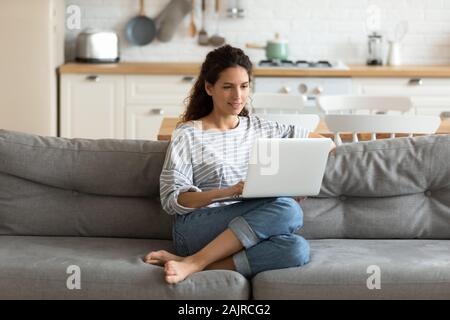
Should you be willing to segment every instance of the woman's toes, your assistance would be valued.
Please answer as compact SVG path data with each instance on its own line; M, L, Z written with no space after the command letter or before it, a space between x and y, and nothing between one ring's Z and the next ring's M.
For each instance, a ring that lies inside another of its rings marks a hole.
M162 265L171 260L178 261L179 261L183 258L173 254L172 254L167 251L163 250L158 250L160 251L155 251L151 252L146 256L145 261L149 263Z
M169 270L165 271L166 276L176 276L177 274L175 270Z
M146 260L145 263L155 265L163 266L163 262L162 262L159 260Z
M162 266L163 265L167 262L169 257L171 254L166 251L162 250L158 250L160 251L155 251L151 252L145 257L144 261L149 264L153 264Z
M184 261L171 261L166 262L165 267L166 281L169 283L177 283L182 281L187 278L190 274L202 270L198 266L190 261L182 260Z
M149 260L160 260L155 256L157 256L157 252L153 251L149 253L145 256L144 260L148 261Z
M161 260L162 256L163 258L163 253L160 249L159 251L154 251L150 253L149 252L148 258L154 260Z
M166 274L167 273L172 274L176 274L175 266L173 262L174 261L170 261L166 262L164 266Z
M146 261L150 259L151 259L152 252L148 253L144 258L144 261Z
M170 284L175 284L179 282L179 280L178 280L176 275L170 276L167 275L165 278L166 282Z

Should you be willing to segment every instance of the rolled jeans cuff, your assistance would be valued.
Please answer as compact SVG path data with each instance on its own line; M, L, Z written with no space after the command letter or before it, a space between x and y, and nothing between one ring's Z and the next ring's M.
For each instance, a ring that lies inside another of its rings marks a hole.
M232 258L237 272L238 272L244 276L244 277L249 278L251 277L252 273L251 269L245 250L242 250L235 254L234 254Z
M240 241L243 246L247 249L255 245L259 242L259 238L258 238L253 230L244 218L239 216L230 221L228 226L233 232Z

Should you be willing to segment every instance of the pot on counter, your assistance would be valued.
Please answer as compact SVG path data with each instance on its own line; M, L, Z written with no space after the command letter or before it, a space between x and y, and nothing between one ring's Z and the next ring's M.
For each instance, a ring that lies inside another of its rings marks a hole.
M247 48L260 49L265 49L265 54L267 59L272 60L270 59L279 60L284 60L288 59L289 50L288 45L288 41L281 39L278 33L275 35L275 39L267 41L267 43L265 46L263 45L248 43L246 45Z

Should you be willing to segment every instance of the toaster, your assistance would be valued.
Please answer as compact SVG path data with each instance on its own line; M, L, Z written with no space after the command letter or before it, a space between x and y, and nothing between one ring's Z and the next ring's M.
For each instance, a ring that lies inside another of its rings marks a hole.
M78 36L76 40L76 61L90 63L112 63L120 61L119 54L119 42L117 34L112 31L105 31L89 28L82 31Z

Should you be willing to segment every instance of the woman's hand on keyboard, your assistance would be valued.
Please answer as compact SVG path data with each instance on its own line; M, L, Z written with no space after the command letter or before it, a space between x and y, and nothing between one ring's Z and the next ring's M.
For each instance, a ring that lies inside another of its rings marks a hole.
M243 191L244 185L244 181L240 181L240 182L228 188L231 196L237 195L241 195Z

